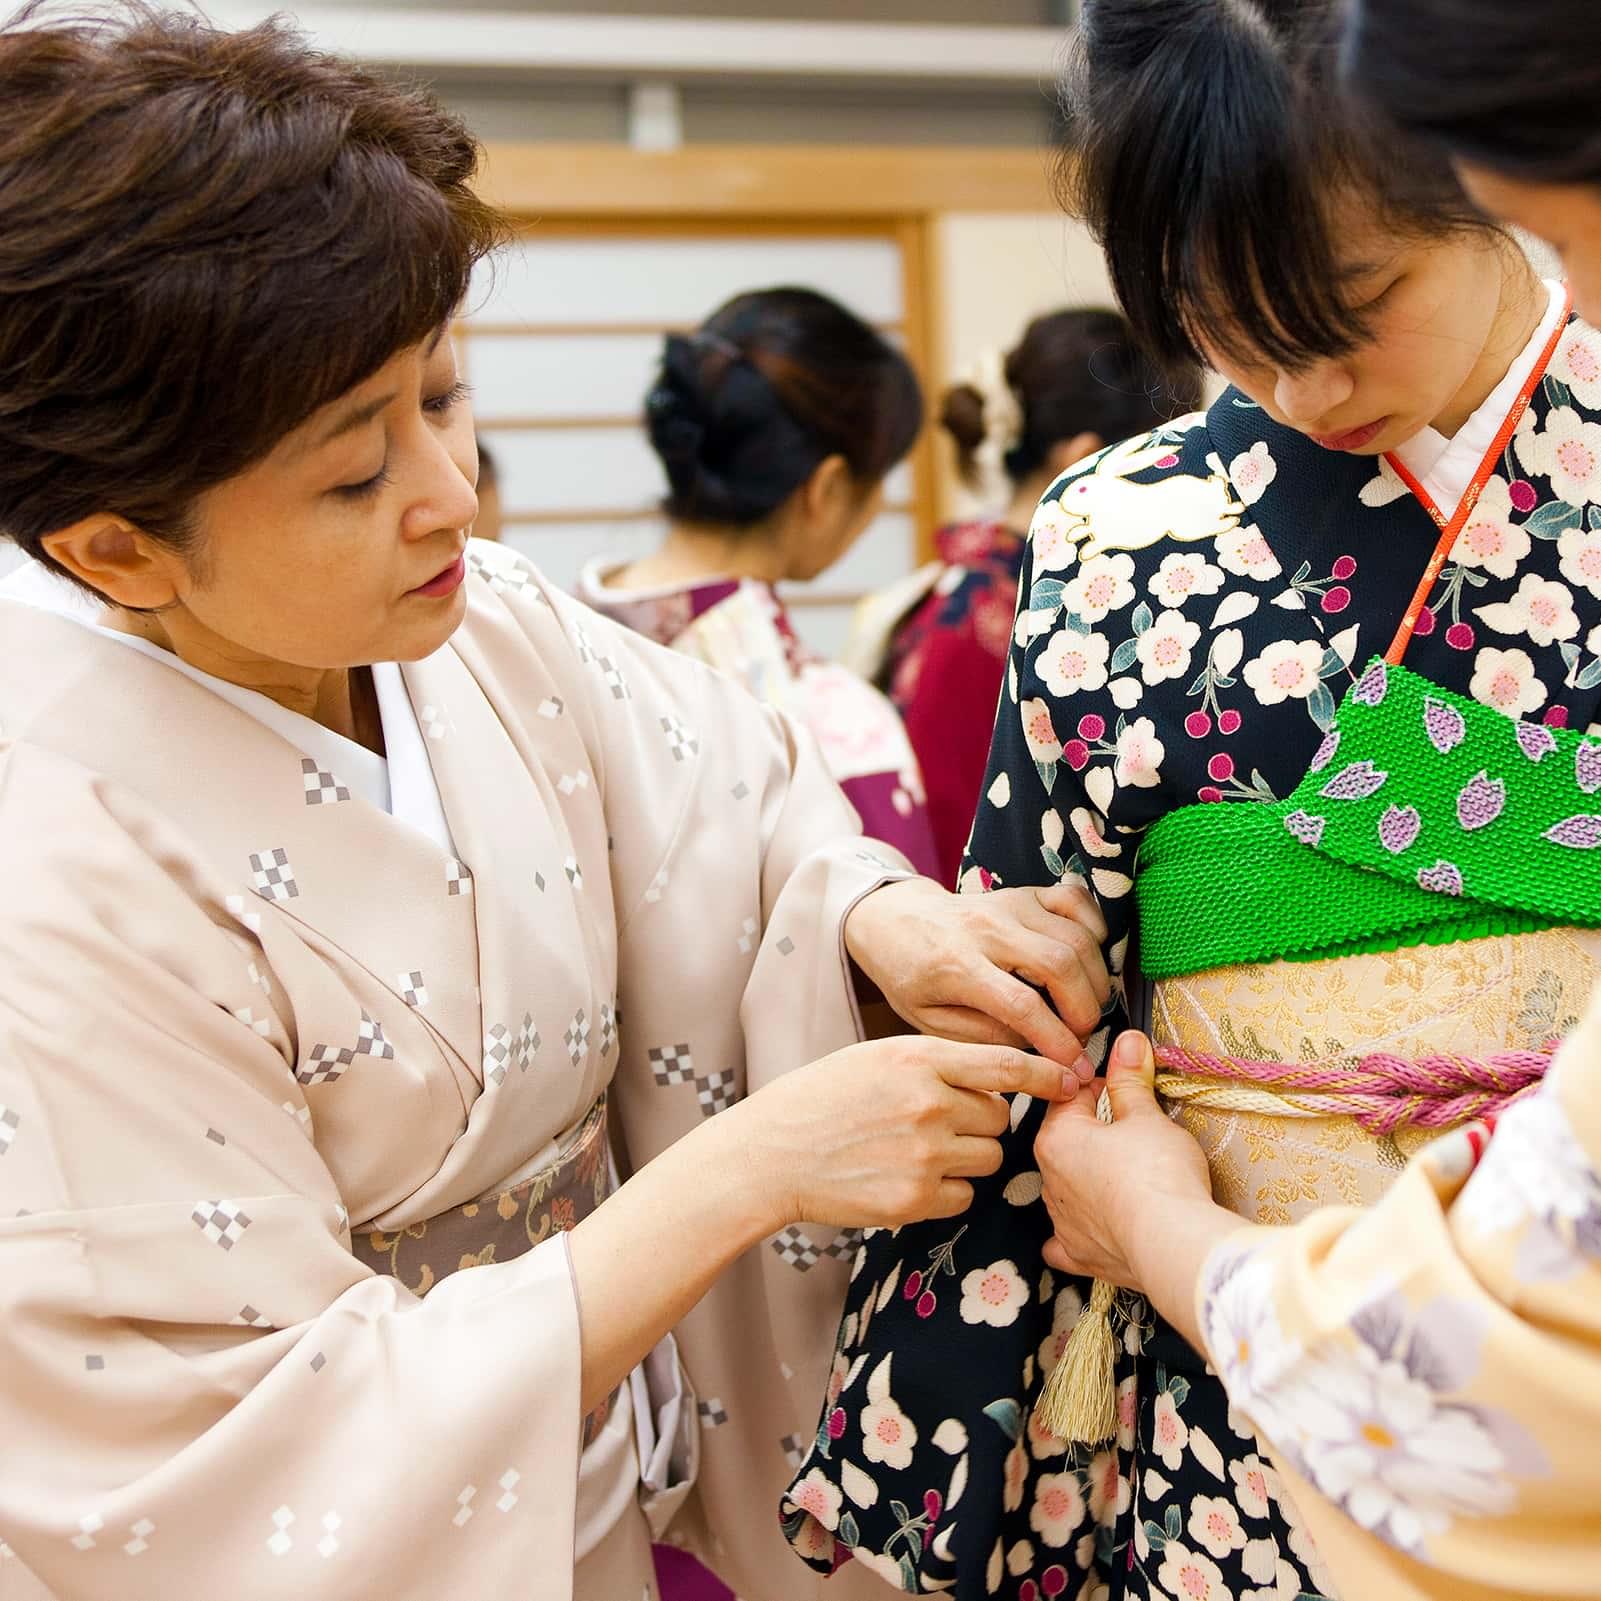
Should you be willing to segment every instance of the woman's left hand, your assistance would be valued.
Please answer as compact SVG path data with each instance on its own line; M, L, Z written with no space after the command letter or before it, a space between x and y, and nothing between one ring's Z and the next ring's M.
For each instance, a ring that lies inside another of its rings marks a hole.
M1045 1200L1056 1234L1043 1250L1046 1262L1056 1269L1143 1291L1160 1312L1200 1349L1200 1334L1192 1300L1202 1265L1215 1246L1242 1226L1239 1218L1213 1202L1208 1164L1199 1143L1164 1113L1154 1093L1155 1064L1151 1043L1137 1031L1121 1035L1110 1054L1106 1078L1084 1086L1074 1100L1050 1107L1035 1142ZM1098 1104L1103 1087L1110 1101L1114 1122L1099 1122Z
M1093 897L1076 885L1000 890L980 895L953 895L928 879L908 879L885 885L859 901L845 922L848 954L900 1017L921 1032L961 1041L1027 1046L1090 1079L1094 1070L1083 1053L1084 1044L1098 1028L1111 985L1101 950L1107 928ZM1049 994L1054 1010L1031 985Z

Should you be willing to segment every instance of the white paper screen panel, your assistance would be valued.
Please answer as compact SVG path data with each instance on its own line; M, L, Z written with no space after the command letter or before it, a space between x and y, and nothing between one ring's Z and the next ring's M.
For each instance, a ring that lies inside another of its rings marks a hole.
M509 518L528 513L654 510L667 490L664 472L641 428L632 424L619 427L557 429L548 431L480 429L481 434L494 453L499 474L502 503Z
M902 263L898 245L891 237L857 236L830 237L771 235L656 238L647 235L587 239L539 234L537 227L502 250L475 278L466 320L502 324L694 324L735 294L755 288L800 284L832 295L872 322L896 322L903 316Z
M474 409L481 426L490 427L498 419L531 420L636 417L659 365L663 339L655 334L535 335L486 334L465 341L467 376L472 388Z
M4 576L22 563L25 558L20 548L7 539L0 539L0 578Z

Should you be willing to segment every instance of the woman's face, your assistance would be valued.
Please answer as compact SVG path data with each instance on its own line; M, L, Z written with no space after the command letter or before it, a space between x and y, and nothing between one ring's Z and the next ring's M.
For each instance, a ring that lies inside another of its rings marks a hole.
M1385 232L1353 209L1354 216L1343 232L1348 266L1348 302L1366 316L1371 336L1352 352L1287 371L1269 360L1229 355L1203 340L1203 352L1215 368L1278 421L1332 450L1375 456L1397 447L1431 424L1453 433L1483 394L1463 405L1461 397L1474 391L1482 370L1502 356L1501 371L1517 352L1489 350L1507 283L1507 247L1496 235L1460 233L1437 239L1407 240Z
M1544 239L1561 255L1574 292L1575 309L1590 323L1601 319L1601 188L1582 184L1536 184L1509 178L1477 166L1459 162L1457 171L1467 192L1485 213Z
M166 641L184 657L236 681L272 680L271 665L313 670L341 669L383 661L420 659L441 647L465 613L463 550L476 510L477 457L470 409L458 380L451 341L441 333L395 356L369 378L317 412L261 461L200 497L195 507L196 543L187 557L140 538L147 560L129 579L97 587L124 607L149 607Z

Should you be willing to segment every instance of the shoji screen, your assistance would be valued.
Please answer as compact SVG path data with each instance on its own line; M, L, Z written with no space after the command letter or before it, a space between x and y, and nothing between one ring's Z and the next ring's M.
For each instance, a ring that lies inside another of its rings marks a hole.
M830 294L899 341L915 340L915 303L920 292L904 239L894 225L829 228L705 224L570 229L541 222L524 234L481 277L457 333L466 379L472 385L479 430L500 463L507 541L532 558L557 584L571 585L584 563L597 556L631 559L650 550L663 532L659 504L665 485L638 419L666 331L691 328L731 295L752 288L799 284ZM844 560L818 580L791 593L798 625L819 649L831 652L843 638L852 605L862 593L905 573L916 560L918 512L930 492L917 458L896 471L887 487L885 512Z

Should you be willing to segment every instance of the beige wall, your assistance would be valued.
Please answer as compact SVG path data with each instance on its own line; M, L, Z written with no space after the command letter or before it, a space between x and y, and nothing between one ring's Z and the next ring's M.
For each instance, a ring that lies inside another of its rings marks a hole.
M1110 306L1114 304L1099 248L1086 230L1056 212L1014 214L944 213L934 227L936 352L940 372L948 379L958 378L988 348L1010 349L1034 315L1068 306ZM946 516L967 515L976 508L954 477L950 453L942 440L940 452L942 504ZM937 412L938 395L930 397Z

